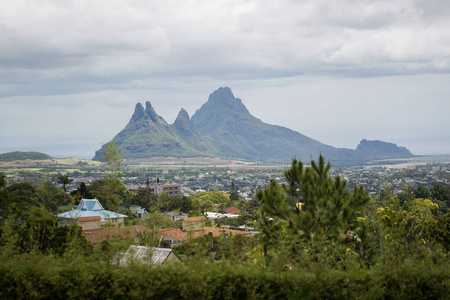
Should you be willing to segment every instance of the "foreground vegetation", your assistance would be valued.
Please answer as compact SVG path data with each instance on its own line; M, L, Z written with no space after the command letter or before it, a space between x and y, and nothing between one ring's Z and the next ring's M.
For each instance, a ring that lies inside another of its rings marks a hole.
M102 264L83 257L72 257L56 258L51 256L21 255L5 260L3 256L0 268L0 296L4 299L32 298L36 299L55 298L82 299L140 299L144 298L161 299L295 299L303 298L314 299L447 299L450 286L448 279L450 274L448 265L431 264L427 261L409 261L403 264L393 266L385 264L377 265L367 270L355 268L340 270L318 265L307 269L296 269L281 271L251 264L241 265L227 261L214 264L200 264L184 263L175 267L160 267L154 268L137 265L126 267L115 267Z
M70 196L48 183L37 190L26 184L7 185L3 176L0 188L0 200L3 218L0 227L0 297L4 299L31 298L74 298L78 299L105 298L204 298L221 299L225 298L276 299L284 298L337 299L447 299L450 288L450 219L447 189L435 189L431 192L423 187L406 191L396 196L385 191L373 199L363 188L348 189L344 180L329 175L330 166L322 156L308 168L295 159L285 173L284 185L272 179L265 189L258 192L245 208L251 221L260 233L253 237L239 236L214 237L210 234L187 242L173 251L183 260L175 265L149 266L136 262L126 266L119 265L116 260L131 243L159 247L159 239L151 234L138 240L112 241L91 246L77 227L56 227L55 202L74 201L84 192L106 199L104 206L115 209L125 201L147 204L156 210L170 206L174 209L190 208L194 214L201 214L204 205L222 206L232 203L230 198L213 193L203 194L195 198L150 197L143 189L134 196L126 191L117 178L106 178L80 189ZM441 207L433 197L441 197ZM62 175L61 184L68 181Z

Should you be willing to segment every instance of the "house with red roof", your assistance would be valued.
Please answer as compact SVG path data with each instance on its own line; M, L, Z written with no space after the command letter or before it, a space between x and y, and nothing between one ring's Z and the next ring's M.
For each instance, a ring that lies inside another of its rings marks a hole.
M153 230L143 225L136 225L134 226L105 227L105 228L86 230L82 230L82 234L93 244L97 244L102 242L106 240L113 241L132 239L137 242L141 239L141 237L147 233Z
M237 213L241 213L241 210L233 206L231 207L230 207L226 209L226 213L236 214Z
M227 228L206 227L205 223L207 219L203 217L196 217L184 218L182 224L182 228L175 228L161 229L156 231L156 235L162 236L166 246L172 248L180 245L191 238L195 238L200 237L204 235L211 234L215 237L225 234L237 235L238 234L251 234L248 231L234 230Z

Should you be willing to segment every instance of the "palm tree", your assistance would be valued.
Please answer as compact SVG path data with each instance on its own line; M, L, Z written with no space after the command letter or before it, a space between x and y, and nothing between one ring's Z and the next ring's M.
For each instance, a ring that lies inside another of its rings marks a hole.
M64 195L64 200L66 203L66 185L74 181L73 180L72 178L71 180L67 174L64 175L60 175L57 179L57 182L63 185L63 189L65 194Z

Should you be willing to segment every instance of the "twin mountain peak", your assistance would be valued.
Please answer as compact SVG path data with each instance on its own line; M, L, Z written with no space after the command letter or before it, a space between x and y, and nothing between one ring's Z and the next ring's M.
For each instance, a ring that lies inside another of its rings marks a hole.
M320 154L337 165L361 163L378 159L413 157L409 150L391 143L362 140L355 150L342 148L336 148L319 142L297 132L284 127L267 124L252 116L240 99L235 97L229 87L221 87L210 95L207 102L190 118L185 110L181 109L174 123L170 125L160 116L156 112L148 100L145 104L145 109L139 102L127 126L112 139L121 148L123 158L179 157L215 157L253 161L288 163L294 156L306 162ZM103 145L101 149L96 152L94 160L101 160L107 145Z

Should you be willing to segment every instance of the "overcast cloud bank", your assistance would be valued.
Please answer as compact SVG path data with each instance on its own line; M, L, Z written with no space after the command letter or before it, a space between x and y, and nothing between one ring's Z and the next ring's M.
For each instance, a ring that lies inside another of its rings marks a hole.
M447 0L425 1L402 0L398 1L155 1L1 1L0 19L0 152L39 148L51 155L92 157L100 143L108 141L126 125L136 102L151 101L158 113L171 123L182 106L192 115L218 86L229 86L254 115L266 122L286 126L332 146L354 148L362 138L390 141L407 147L415 154L450 153L450 120L447 116L450 106L450 4Z

